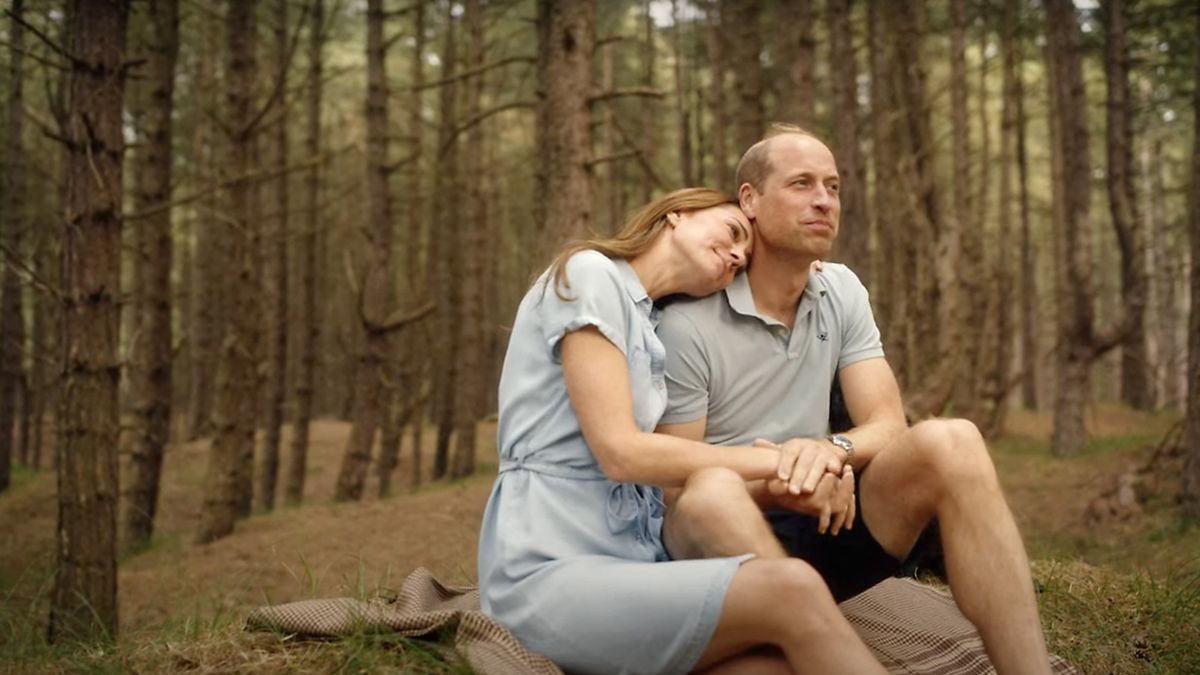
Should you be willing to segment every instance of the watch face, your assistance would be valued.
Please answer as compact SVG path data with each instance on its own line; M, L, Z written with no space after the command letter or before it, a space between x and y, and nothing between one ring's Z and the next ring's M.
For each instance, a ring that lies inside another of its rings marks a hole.
M839 447L847 451L851 451L853 448L853 443L845 436L839 434L835 434L829 437L832 442Z

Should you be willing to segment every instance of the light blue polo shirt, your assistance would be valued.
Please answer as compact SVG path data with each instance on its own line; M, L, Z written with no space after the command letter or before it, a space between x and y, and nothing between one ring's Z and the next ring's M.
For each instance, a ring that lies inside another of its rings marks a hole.
M663 309L657 331L667 351L666 376L669 402L661 424L685 423L707 416L705 441L723 445L744 445L759 437L779 442L794 437L821 437L827 433L831 384L838 370L856 362L884 356L880 335L871 310L868 291L850 269L841 264L823 263L823 271L811 274L791 330L778 321L757 311L746 274L739 274L725 291L705 297L675 301Z

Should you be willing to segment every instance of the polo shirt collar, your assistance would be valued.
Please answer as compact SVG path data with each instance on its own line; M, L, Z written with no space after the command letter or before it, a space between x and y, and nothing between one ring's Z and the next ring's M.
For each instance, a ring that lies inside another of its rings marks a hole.
M750 317L756 318L768 325L784 325L778 320L758 312L750 286L747 273L741 272L735 276L734 280L724 291L730 307L739 314ZM807 285L801 298L796 317L797 321L818 306L820 298L824 296L826 291L826 282L821 273L810 273ZM785 326L789 331L793 328Z

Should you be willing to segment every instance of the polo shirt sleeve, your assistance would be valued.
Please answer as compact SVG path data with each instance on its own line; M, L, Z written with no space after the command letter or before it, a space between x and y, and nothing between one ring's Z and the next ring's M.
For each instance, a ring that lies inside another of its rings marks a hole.
M554 362L561 363L561 341L566 334L590 326L597 328L602 335L625 353L630 320L627 310L628 299L619 271L611 260L599 252L583 251L572 256L564 267L570 287L563 290L566 300L557 295L554 281L547 276L539 308L541 330Z
M843 331L844 337L838 363L839 370L859 361L874 358L882 358L884 354L880 333L874 318L869 298L869 292L858 277L847 268L843 268L845 273L841 275L845 288L845 309Z
M711 370L707 353L699 329L682 311L668 308L661 316L657 329L657 333L666 350L665 375L668 397L667 407L659 423L668 424L690 422L707 416Z

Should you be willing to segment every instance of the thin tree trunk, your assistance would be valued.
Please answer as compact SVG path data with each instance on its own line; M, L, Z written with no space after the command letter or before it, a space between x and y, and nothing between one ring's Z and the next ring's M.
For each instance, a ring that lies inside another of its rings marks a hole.
M655 79L656 47L654 25L651 13L651 0L644 0L642 16L643 35L641 45L642 86L648 90L654 87ZM640 114L642 126L639 151L643 156L644 163L653 166L659 133L657 128L658 122L658 107L652 97L642 97L640 103ZM551 25L547 19L543 24L539 49L549 57L554 52L550 45L551 35L550 31ZM648 202L651 198L653 189L651 177L646 175L646 180L641 182L640 203ZM542 105L543 115L553 114L551 108L547 105ZM548 64L539 69L539 73L548 73ZM538 6L553 6L547 1ZM544 218L538 223L545 223Z
M1182 481L1182 493L1185 511L1191 518L1200 518L1200 46L1194 55L1195 63L1193 98L1193 136L1192 169L1188 215L1191 256L1190 277L1191 281L1190 318L1188 336L1188 375L1186 439L1187 446ZM1200 5L1196 6L1196 30L1200 35Z
M1036 318L1036 298L1038 294L1036 274L1036 251L1032 241L1026 141L1027 129L1024 102L1023 69L1024 60L1019 33L1021 21L1021 7L1018 0L1006 0L1005 10L1011 33L1008 37L1006 55L1010 53L1014 71L1011 81L1011 89L1015 118L1014 142L1019 199L1020 301L1021 330L1020 334L1021 354L1021 401L1026 409L1035 410L1039 409L1038 382L1039 352L1038 325Z
M123 141L121 120L125 78L125 44L129 2L117 0L103 3L72 0L67 5L66 51L74 57L69 79L65 126L60 131L66 142L66 229L61 261L65 367L57 467L58 514L54 585L51 591L48 636L51 641L74 638L115 640L117 632L116 508L119 488L117 466L119 357L120 227Z
M837 258L854 268L863 283L871 288L870 218L867 209L867 176L860 140L861 135L857 85L858 75L852 18L854 0L830 0L827 10L829 45L830 80L833 103L832 118L838 121L833 126L833 148L841 178L842 226Z
M277 104L281 111L272 134L269 163L282 173L272 184L275 212L269 220L275 226L269 237L264 237L265 245L263 251L266 281L263 292L266 303L266 388L262 460L259 468L258 507L261 512L270 512L274 507L280 457L281 437L286 396L288 304L289 176L284 170L288 163L288 115L281 96ZM290 60L287 0L276 0L274 33L275 85L286 91Z
M1132 154L1132 103L1129 82L1130 55L1126 35L1128 18L1124 0L1106 0L1102 5L1107 33L1107 48L1105 52L1107 91L1106 151L1108 164L1106 175L1111 218L1118 230L1141 231L1135 225L1140 219L1136 195ZM1145 325L1145 306L1132 318L1132 327L1121 349L1121 399L1135 409L1148 410L1153 407L1153 397L1148 376L1150 372ZM1121 285L1126 288L1135 281L1134 276L1146 277L1144 255L1122 262ZM1141 269L1127 269L1129 265Z
M429 258L433 262L427 267L428 287L437 299L438 311L434 318L433 332L442 338L435 342L431 409L436 432L433 478L437 481L451 471L451 443L453 428L455 385L457 379L459 335L454 321L458 300L459 279L453 272L458 269L460 252L455 245L458 228L463 227L461 199L453 199L435 211L438 236L431 236ZM440 124L433 193L461 195L463 187L460 180L458 143L450 134L458 123L458 83L450 82L442 86L439 99ZM458 62L457 28L452 6L448 5L442 56L442 80L449 80L456 75ZM550 199L537 201L549 207ZM538 130L544 134L551 133L548 128ZM548 182L554 177L543 173Z
M234 177L230 189L231 225L227 230L226 266L236 275L237 292L229 298L230 314L218 369L216 398L213 419L214 435L208 468L204 500L196 543L207 543L230 534L244 502L244 491L249 484L246 458L253 460L258 392L258 368L257 347L261 333L260 316L260 283L257 271L259 246L258 223L250 218L253 191L248 176L253 169L254 128L252 107L256 75L254 0L231 0L227 5L226 26L227 49L226 86L227 123L232 131L230 171Z
M731 193L736 192L728 149L726 131L729 124L726 103L725 33L716 0L711 0L706 7L706 39L712 79L710 108L711 106L712 122L709 132L711 139L711 151L715 168L715 182L718 187Z
M683 46L683 39L678 0L671 0L672 16L672 39L674 55L674 78L679 139L678 155L681 185L696 185L692 158L690 107L688 103L688 87L685 78L685 73L689 73L693 70L685 64L686 55Z
M165 208L135 222L140 286L136 292L136 341L129 375L133 412L137 421L131 438L129 483L124 490L124 551L138 550L148 544L153 532L164 453L170 434L172 383L172 341L170 283L172 253L171 208ZM179 46L178 0L151 0L148 6L150 27L142 112L143 137L135 166L135 207L139 212L171 202L172 160L172 121L175 69Z
M10 255L21 255L23 234L26 227L24 202L25 182L23 131L24 111L23 107L24 53L23 0L13 0L9 39L9 90L5 108L8 135L0 161L4 162L5 174L0 190L3 199L0 203L0 240ZM11 261L5 261L0 271L0 493L10 486L13 457L13 433L16 416L15 402L19 384L23 378L23 362L24 323L22 313L22 289L16 267Z
M484 180L482 158L485 152L483 126L477 123L469 130L467 142L472 151L464 154L463 171L466 181L466 217L457 229L461 263L458 276L461 286L457 325L460 335L454 416L456 444L452 474L457 479L471 474L475 471L476 451L476 424L481 415L485 350L483 304L483 257L489 248L485 239L488 213L481 187ZM466 69L479 69L484 63L484 35L482 11L478 0L465 0L464 19L466 31ZM481 108L484 75L480 74L464 83L466 91L465 117L472 120Z
M317 241L320 224L320 192L322 180L322 165L314 164L305 174L304 207L304 228L299 239L300 249L298 277L300 284L300 297L295 348L298 359L294 382L295 416L285 492L285 503L298 506L303 500L309 444L320 328L316 275L319 262ZM323 0L312 0L309 17L308 55L309 67L306 96L305 137L306 155L316 158L321 152L321 110L323 93L322 82L325 12Z
M342 460L335 497L339 501L361 499L377 433L382 423L383 402L388 395L383 373L394 357L392 336L382 325L395 304L391 257L393 242L391 204L388 189L388 92L384 30L385 15L382 0L369 0L367 11L367 51L368 85L366 105L367 145L366 187L367 197L367 225L362 229L366 240L364 277L358 301L365 338L357 369L353 409L351 415L353 425Z
M428 290L423 281L427 279L426 270L421 268L425 238L423 234L427 217L423 196L424 127L422 113L424 99L421 90L425 80L424 61L425 57L426 27L425 2L418 0L413 7L414 25L414 38L411 65L411 78L413 86L409 101L410 135L412 139L411 159L407 173L408 188L407 212L409 244L407 248L407 270L410 279L408 296L412 305L427 296ZM427 359L424 352L426 345L421 342L422 335L426 333L429 320L424 320L405 333L406 345L404 359L405 377L410 386L405 387L405 404L412 406L411 423L411 442L412 446L410 488L415 489L420 486L422 479L422 435L425 418L425 407L421 392L426 383Z

